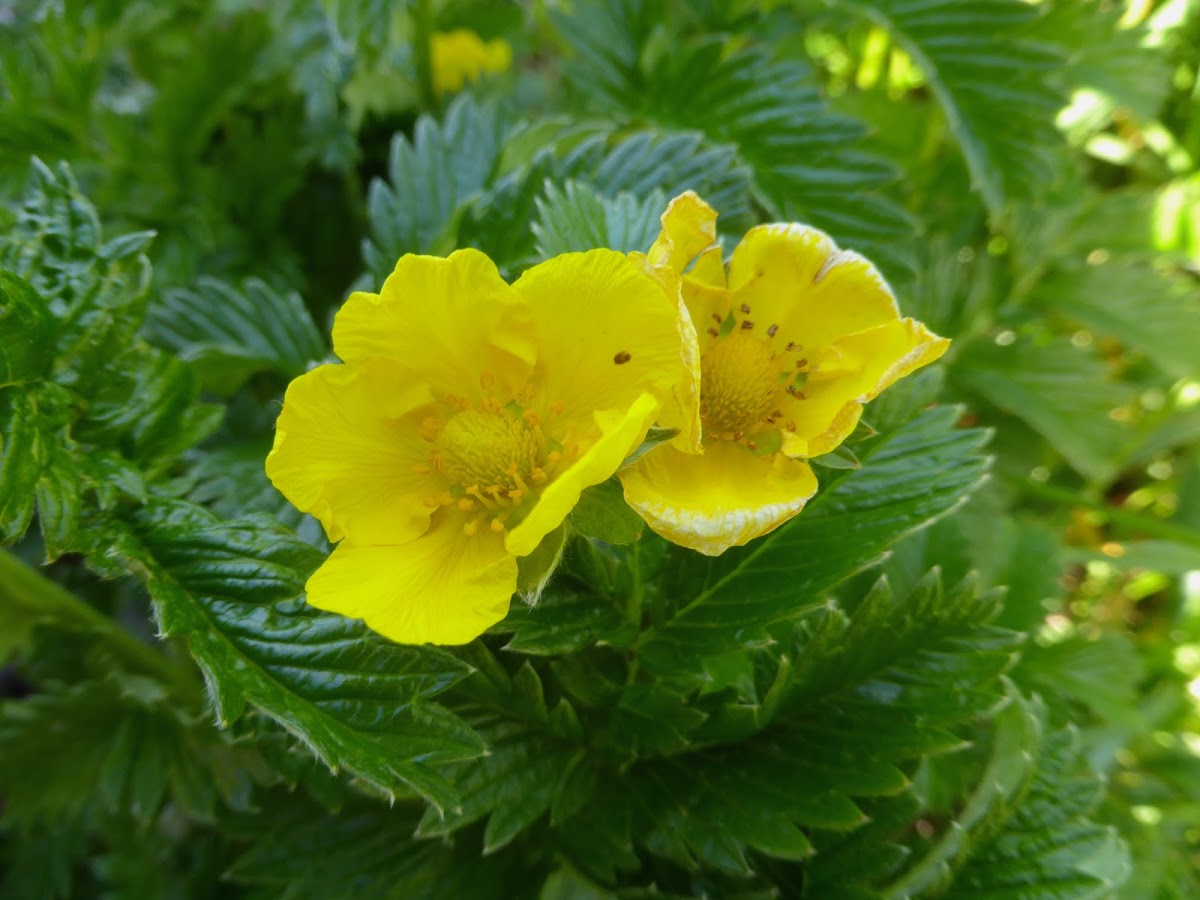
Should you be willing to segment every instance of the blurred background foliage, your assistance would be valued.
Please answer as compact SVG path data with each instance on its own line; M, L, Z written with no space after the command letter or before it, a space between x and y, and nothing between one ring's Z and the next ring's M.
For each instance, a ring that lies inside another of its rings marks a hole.
M82 478L86 489L144 498L146 478L222 519L259 511L300 535L267 542L300 560L321 531L281 501L261 472L283 384L327 353L328 321L352 285L378 285L400 254L480 246L510 275L546 255L594 246L645 248L666 198L693 187L719 209L727 247L756 220L809 221L880 263L908 313L955 341L941 368L866 416L882 434L931 401L962 404L957 425L991 429L992 476L947 518L896 543L885 562L838 587L838 602L856 618L882 570L896 597L920 597L932 566L949 587L975 571L981 585L1008 587L992 626L1027 636L1009 678L1021 695L982 730L1021 749L1045 729L1043 781L1013 782L1008 797L1070 809L1077 756L1105 778L1103 791L1078 806L1103 828L1078 838L1071 878L993 875L1024 848L1011 819L1002 840L960 852L946 840L987 818L969 799L979 754L928 755L911 774L915 807L866 805L875 823L907 822L906 851L928 862L889 882L888 897L944 891L951 871L969 896L1106 897L1200 897L1200 3L1193 0L580 0L544 2L329 0L0 0L0 260L50 297L60 288L30 276L32 252L60 253L67 274L89 223L133 242L87 245L146 312L134 345L184 361L159 419L192 402L183 434L121 428L119 389L92 427L93 445L121 447ZM477 842L497 847L527 828L551 800L464 842L410 841L414 827L442 833L402 805L394 814L318 764L284 728L263 717L224 716L219 732L204 711L203 687L177 649L149 650L144 594L133 580L97 581L86 573L134 574L134 547L89 548L47 526L57 494L38 482L39 524L14 551L29 564L62 556L46 573L118 623L0 629L8 701L0 714L3 896L479 896L520 883L527 896L601 898L579 848L561 847L573 867L555 868L540 845L479 858ZM512 64L452 92L439 91L425 35L462 28L510 45ZM632 891L733 897L726 870L685 877L682 858L734 860L698 839L626 885ZM835 867L841 845L808 832L827 864L805 875L806 896L853 896ZM787 897L801 890L782 862L756 869ZM472 719L475 729L505 748L505 723ZM670 745L688 723L672 722L654 739ZM597 852L625 863L620 841ZM518 631L534 647L547 635Z

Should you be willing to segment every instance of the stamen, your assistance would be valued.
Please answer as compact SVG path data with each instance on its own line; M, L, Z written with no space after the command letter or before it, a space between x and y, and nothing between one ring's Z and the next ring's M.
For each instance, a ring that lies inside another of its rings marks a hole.
M718 326L723 322L723 317L717 313L713 313L711 317Z
M795 342L789 342L786 347L786 350L790 352L798 351L803 349L803 345Z
M746 440L745 445L749 450L754 451L758 450L757 444L751 440Z
M751 307L747 304L743 303L740 307L742 313L747 315L751 313Z
M546 482L548 477L544 470L539 467L534 467L531 472L531 479L534 483L539 484Z
M793 385L789 385L786 389L787 393L799 400L806 400L807 398L806 394L796 389Z
M507 496L515 503L519 503L525 495L525 491L520 489L514 489L507 492Z
M430 495L423 499L423 505L431 509L437 508L440 504L435 496Z
M484 494L479 485L473 485L465 489L466 493L474 497L486 508L492 510L497 509L497 504L490 498Z
M743 320L740 327L744 330L751 330L755 327L755 323L750 320Z
M463 529L465 535L469 536L473 536L479 531L479 520L473 519L464 524Z
M778 330L778 324L773 324L768 327L767 331L768 337L774 337Z
M531 409L523 411L522 417L525 422L532 427L538 427L540 423L539 417L535 411Z
M429 442L435 441L440 434L444 426L443 421L436 417L428 417L421 422L420 433L422 438Z
M793 433L797 431L797 423L793 420L788 420L785 424L785 429Z
M476 505L475 501L468 497L464 497L458 501L457 508L462 511L470 511L475 509Z
M442 506L450 506L455 504L455 497L448 491L442 494L438 499L439 504Z
M807 366L808 362L807 358L802 358L796 362L796 368L803 368Z
M706 330L708 334L709 334L715 338L717 338L720 336L717 328L711 327Z
M550 412L552 416L558 416L562 414L565 408L565 407L562 401L556 401L550 405Z
M479 383L481 387L486 390L489 390L493 388L495 384L495 377L492 373L484 372L479 376Z
M491 520L490 525L491 530L496 533L503 533L505 529L503 521L499 518L495 518Z
M557 451L551 451L547 456L547 466L555 466L562 458L562 454Z

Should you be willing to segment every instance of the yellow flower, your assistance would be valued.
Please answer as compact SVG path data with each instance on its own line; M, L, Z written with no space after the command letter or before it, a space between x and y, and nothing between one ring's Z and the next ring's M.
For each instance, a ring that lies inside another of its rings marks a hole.
M901 319L893 293L871 263L853 252L838 249L828 235L802 224L773 224L752 228L734 251L726 269L716 239L716 213L691 191L673 200L662 217L662 232L647 256L631 255L664 280L681 277L683 298L699 336L701 448L680 440L645 456L621 474L627 501L655 531L673 542L713 556L765 534L797 514L817 489L817 480L805 459L831 452L853 432L865 403L902 377L940 357L949 344L912 319Z
M461 90L469 82L473 82L486 73L500 73L506 71L511 63L511 48L502 38L485 42L474 32L467 29L457 29L449 32L439 32L432 35L430 45L430 59L434 89L439 96Z
M379 294L354 293L338 313L333 330L334 349L344 364L323 365L294 380L287 390L267 468L270 478L294 505L320 519L331 541L342 542L307 583L308 603L366 621L373 629L399 642L465 643L505 616L517 582L517 558L528 555L565 520L584 488L607 480L639 445L680 375L681 351L674 305L641 266L615 251L601 250L558 256L527 271L510 287L483 253L463 249L446 258L403 256Z

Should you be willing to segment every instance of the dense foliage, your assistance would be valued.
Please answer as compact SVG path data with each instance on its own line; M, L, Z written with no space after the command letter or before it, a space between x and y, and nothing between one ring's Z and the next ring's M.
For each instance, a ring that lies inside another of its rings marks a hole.
M0 504L0 804L0 897L864 897L1179 898L1200 896L1200 7L1196 0L573 0L569 3L189 0L22 0L0 5ZM718 209L727 249L755 221L808 221L877 262L906 311L955 341L945 359L872 402L852 443L818 470L822 488L802 514L760 541L709 560L643 532L610 491L579 510L564 563L536 607L520 603L484 637L460 648L396 645L351 620L304 605L302 585L330 549L318 524L286 504L262 470L285 383L329 355L328 322L352 286L377 286L402 254L482 248L508 276L564 250L646 250L667 199L690 187ZM512 67L448 92L435 77L430 35L465 27L512 46Z

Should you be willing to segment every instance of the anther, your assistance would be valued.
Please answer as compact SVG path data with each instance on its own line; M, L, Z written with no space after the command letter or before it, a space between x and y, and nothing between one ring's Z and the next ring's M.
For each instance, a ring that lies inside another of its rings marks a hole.
M525 410L522 415L523 420L529 425L536 428L540 423L540 418L534 410Z
M751 330L755 327L755 323L750 320L743 320L740 326L742 330Z
M534 467L531 472L530 477L533 482L539 484L543 483L547 480L547 476L544 470L539 467Z
M793 420L788 420L785 424L785 429L793 433L797 431L797 423Z
M479 526L479 520L473 519L464 524L463 529L466 536L473 536L478 532Z
M562 459L562 454L557 451L551 451L547 456L547 465L552 466L558 463Z
M717 328L711 327L707 329L707 333L715 338L719 337L719 332Z
M424 498L423 501L424 506L432 509L438 507L439 503L437 498L431 495Z
M556 401L550 405L550 413L554 416L558 416L562 414L565 408L565 407L562 401Z
M715 323L719 325L723 322L723 317L717 313L713 313L711 316Z
M750 440L745 441L745 445L749 450L754 451L758 450L756 442Z
M803 349L803 345L795 342L789 342L786 347L786 350L790 352L798 351Z
M422 438L430 443L436 440L445 424L439 418L433 417L428 417L422 421L420 432Z
M495 377L490 373L485 372L480 375L479 382L482 389L489 390L495 385Z
M475 509L476 505L475 501L468 497L464 497L457 502L458 509L462 511L470 511Z
M742 313L747 315L751 313L751 307L747 304L743 303L740 307Z
M441 506L449 506L454 505L455 499L451 493L447 491L442 494L438 499Z
M778 330L778 324L773 324L768 327L767 331L768 337L774 337Z
M807 358L802 358L796 362L796 368L803 368L807 366L808 362Z
M509 490L507 496L515 503L519 503L526 493L520 488Z
M490 529L496 533L502 533L505 529L504 524L500 518L493 518L490 523Z

